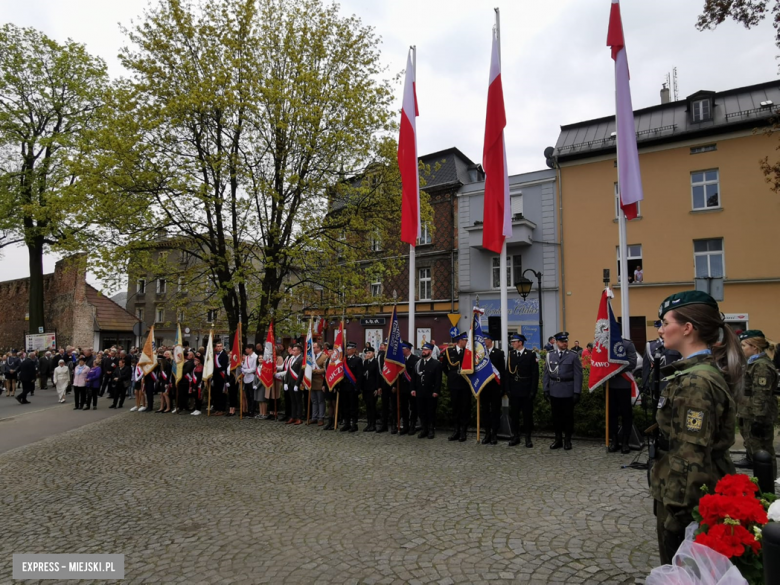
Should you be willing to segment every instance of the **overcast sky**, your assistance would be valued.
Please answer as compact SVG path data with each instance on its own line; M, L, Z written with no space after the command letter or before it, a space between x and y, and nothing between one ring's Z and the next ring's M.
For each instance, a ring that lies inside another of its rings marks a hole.
M613 65L605 42L611 0L547 0L543 2L504 0L342 0L342 13L356 15L382 38L382 55L389 79L404 70L408 45L417 45L418 149L421 155L456 146L477 163L481 160L494 6L501 8L502 74L507 114L506 142L510 175L544 168L543 148L556 143L560 125L614 114ZM704 0L622 0L622 14L630 69L633 104L636 109L660 103L659 92L667 74L676 66L680 99L702 89L717 91L774 80L779 70L771 25L766 22L750 32L734 22L726 22L715 31L698 32L694 26ZM126 40L118 27L140 17L148 0L0 0L0 17L19 26L31 26L60 41L70 37L106 61L112 78L124 74L115 55ZM0 262L0 280L29 276L26 249L6 250ZM46 258L45 272L53 271L54 258ZM401 87L396 88L400 108Z

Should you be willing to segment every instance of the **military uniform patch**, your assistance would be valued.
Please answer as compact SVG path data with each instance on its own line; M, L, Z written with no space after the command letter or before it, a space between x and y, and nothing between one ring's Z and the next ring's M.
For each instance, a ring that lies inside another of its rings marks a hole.
M757 384L762 387L767 385L767 381L766 377L759 377L757 380Z
M661 396L659 399L657 408L659 409L663 407L664 406L666 402L666 398L665 396Z
M690 409L688 409L686 417L686 427L689 432L700 432L702 429L704 416L704 412Z

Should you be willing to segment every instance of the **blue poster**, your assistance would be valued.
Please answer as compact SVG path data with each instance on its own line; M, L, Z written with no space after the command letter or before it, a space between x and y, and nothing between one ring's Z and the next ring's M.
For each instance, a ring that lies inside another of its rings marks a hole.
M516 332L519 326L522 334L528 339L524 345L530 349L539 349L543 347L538 323L539 315L539 306L538 299L522 301L524 300L517 298L508 300L508 322L510 326L510 334ZM500 299L480 299L480 308L485 310L482 320L482 325L487 327L487 316L501 316Z

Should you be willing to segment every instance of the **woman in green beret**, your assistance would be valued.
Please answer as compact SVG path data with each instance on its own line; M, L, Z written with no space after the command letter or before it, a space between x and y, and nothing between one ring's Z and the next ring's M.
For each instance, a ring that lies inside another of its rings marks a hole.
M701 291L688 291L672 295L663 301L658 312L662 322L659 332L667 349L678 351L684 358L663 368L661 372L667 384L660 397L656 417L660 433L655 443L654 463L651 473L651 488L657 520L657 529L661 564L670 564L677 549L684 539L686 527L693 521L692 512L703 494L702 487L707 486L711 492L720 477L736 472L728 451L734 442L737 409L736 404L745 364L745 358L736 335L726 324L714 299Z
M746 451L746 458L734 464L739 467L753 468L753 452L765 449L772 457L774 478L777 474L774 441L774 422L778 415L777 401L773 393L777 387L777 371L769 355L774 356L775 346L766 339L761 330L748 330L739 335L742 349L747 359L747 368L745 373L743 394L738 405L738 420Z

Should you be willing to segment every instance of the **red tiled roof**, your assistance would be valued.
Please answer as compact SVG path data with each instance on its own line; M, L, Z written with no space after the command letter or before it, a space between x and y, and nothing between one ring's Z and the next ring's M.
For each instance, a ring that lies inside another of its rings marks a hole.
M134 325L138 322L137 318L92 286L88 284L86 286L86 297L88 302L95 307L96 311L95 315L98 327L102 331L122 331L131 332Z

